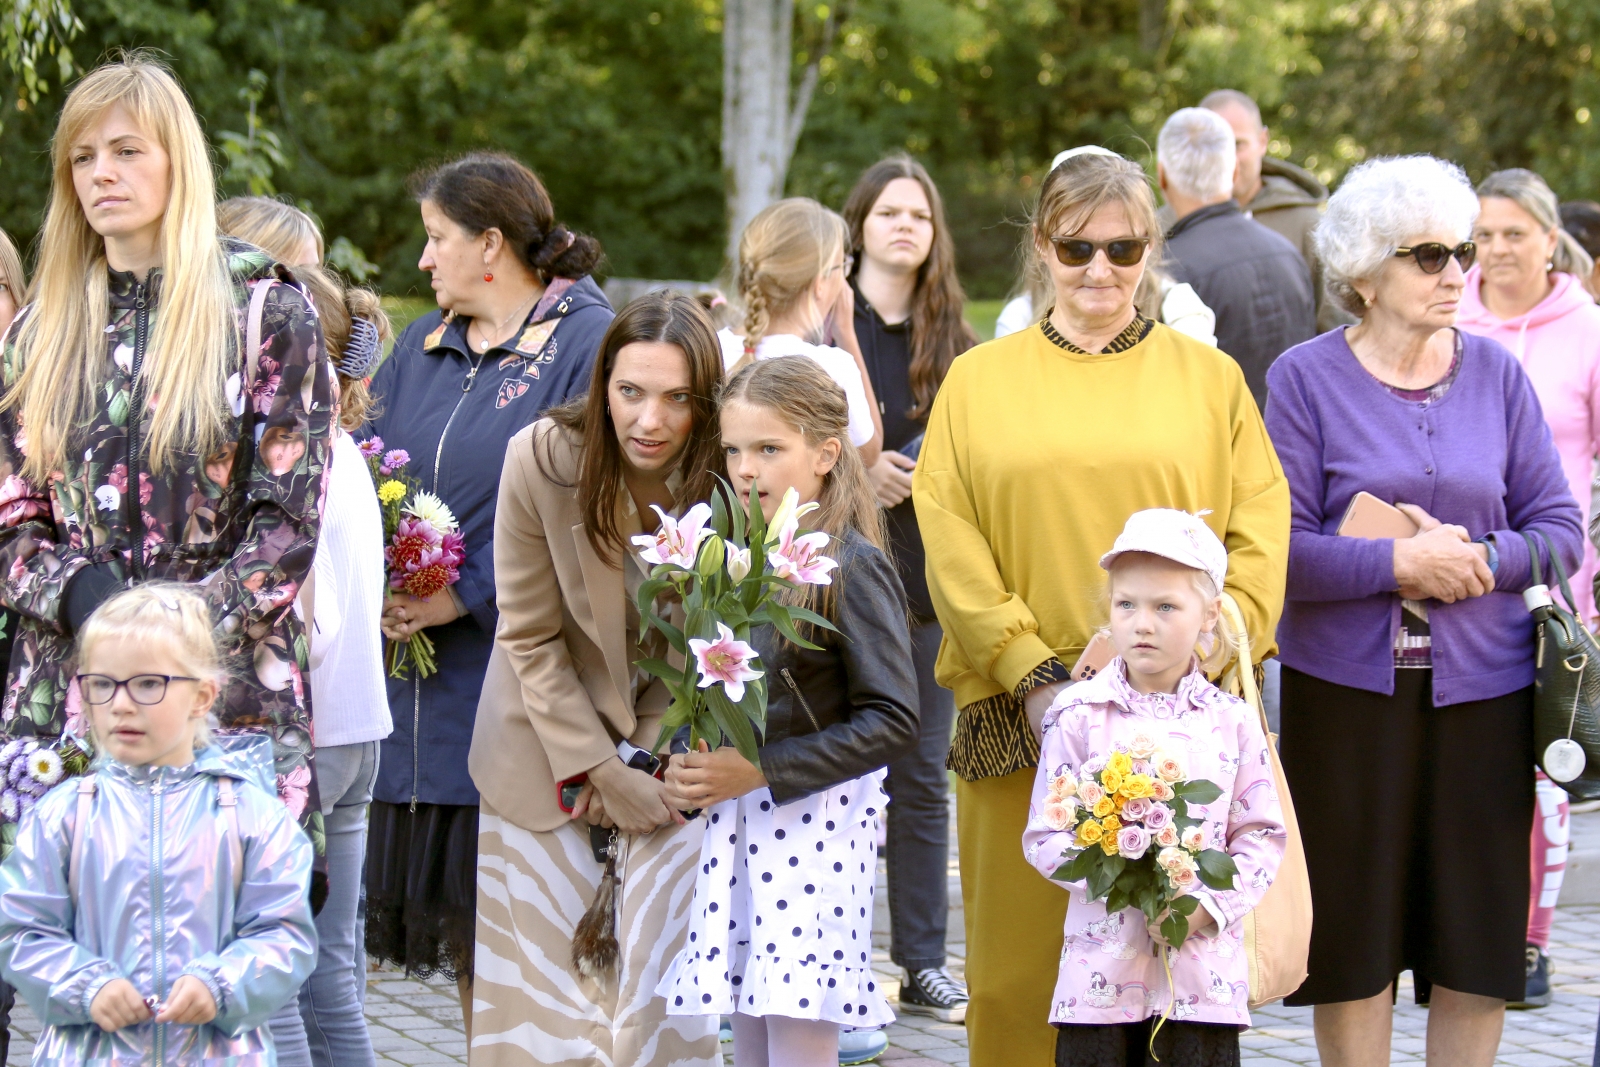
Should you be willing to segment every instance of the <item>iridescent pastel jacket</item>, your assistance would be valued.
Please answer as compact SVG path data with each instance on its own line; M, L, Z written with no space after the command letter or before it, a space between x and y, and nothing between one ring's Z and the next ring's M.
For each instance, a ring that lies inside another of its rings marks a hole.
M271 1067L277 1059L266 1022L300 987L315 963L316 935L308 900L313 848L273 790L271 743L256 735L204 747L187 767L131 767L106 758L98 763L89 819L82 828L76 904L68 882L78 798L76 778L56 786L20 824L15 847L0 869L0 975L13 984L44 1025L34 1053L34 1067L92 1063L109 1067L155 1064L214 1067ZM126 977L143 996L166 997L181 975L198 976L213 994L218 1010L214 1022L199 1027L145 1022L108 1034L90 1021L89 1007L106 982ZM218 778L234 779L238 833L235 841L220 810ZM243 862L235 892L236 856Z

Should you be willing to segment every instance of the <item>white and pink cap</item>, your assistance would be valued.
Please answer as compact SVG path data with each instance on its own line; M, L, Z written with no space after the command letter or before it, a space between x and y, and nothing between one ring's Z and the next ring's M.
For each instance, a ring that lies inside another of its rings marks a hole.
M1204 572L1210 576L1219 592L1223 589L1228 564L1227 551L1216 535L1202 520L1209 511L1192 514L1179 510L1158 508L1140 511L1131 515L1110 551L1101 557L1099 565L1108 572L1117 557L1127 552L1141 552L1159 556Z

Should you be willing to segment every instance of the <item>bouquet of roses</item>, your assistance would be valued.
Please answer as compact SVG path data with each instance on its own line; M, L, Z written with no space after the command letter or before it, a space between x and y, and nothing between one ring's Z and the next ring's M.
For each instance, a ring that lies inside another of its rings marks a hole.
M795 489L787 490L770 524L766 523L754 490L746 506L741 506L726 482L710 504L698 503L678 521L656 508L662 522L656 534L633 537L644 560L655 566L638 591L638 606L647 628L656 627L685 662L681 670L653 657L635 664L665 682L674 698L664 718L657 749L683 725L689 726L691 750L703 738L716 746L726 737L751 763L759 767L757 731L764 735L767 704L766 680L755 648L748 643L751 628L766 623L800 647L817 649L796 630L796 622L833 630L837 628L815 612L777 599L786 589L829 584L836 561L822 554L831 539L826 532L800 533L799 520L819 506L815 503L799 506ZM657 613L657 596L670 589L681 599L685 619L682 630Z
M383 440L375 436L359 445L374 477L384 525L385 559L390 588L424 600L438 594L459 580L459 567L464 559L464 546L454 514L438 497L421 489L419 482L402 472L411 460L405 449L384 450ZM391 642L387 659L392 677L405 677L408 668L415 667L420 678L437 672L433 642L420 630L405 642Z
M86 773L92 758L84 745L67 733L57 739L16 738L0 747L0 823L8 847L14 838L15 826L51 788L66 778Z
M1175 949L1189 937L1189 917L1200 904L1191 893L1200 883L1220 891L1231 889L1238 869L1227 852L1209 846L1204 822L1189 815L1189 804L1210 804L1221 795L1220 787L1206 780L1186 780L1182 759L1141 734L1125 750L1120 744L1110 756L1085 763L1077 777L1064 767L1053 776L1041 818L1053 831L1075 831L1075 846L1051 877L1066 882L1086 881L1090 901L1104 899L1109 913L1137 906L1151 924L1159 923L1163 940Z

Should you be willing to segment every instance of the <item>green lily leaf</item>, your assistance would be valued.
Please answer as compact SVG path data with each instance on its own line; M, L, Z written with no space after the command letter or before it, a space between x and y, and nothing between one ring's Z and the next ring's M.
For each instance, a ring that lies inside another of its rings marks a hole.
M654 677L659 678L671 685L681 685L685 680L683 671L674 668L664 661L657 658L644 658L634 661L633 665Z
M743 712L730 701L723 687L719 684L707 690L707 704L717 724L741 754L755 766L760 768L758 746L752 725Z

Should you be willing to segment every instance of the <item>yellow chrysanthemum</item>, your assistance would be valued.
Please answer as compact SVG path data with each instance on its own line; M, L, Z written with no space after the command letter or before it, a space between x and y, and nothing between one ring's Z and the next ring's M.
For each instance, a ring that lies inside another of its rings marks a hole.
M1103 830L1100 824L1093 820L1086 820L1077 827L1077 844L1081 846L1090 846L1100 841L1103 834Z
M1109 767L1102 772L1101 780L1106 793L1117 793L1121 787L1123 780L1122 772Z
M1116 752L1111 755L1107 762L1107 768L1121 776L1126 776L1132 772L1132 759L1126 752Z
M1093 814L1098 818L1105 818L1112 815L1116 809L1113 801L1108 797L1102 797L1093 807Z
M1145 798L1151 796L1153 785L1151 778L1147 775L1134 774L1124 780L1119 791L1120 796L1131 799L1136 798Z
M386 506L397 502L404 498L406 491L405 485L401 481L391 479L382 483L378 488L377 492L380 503Z

